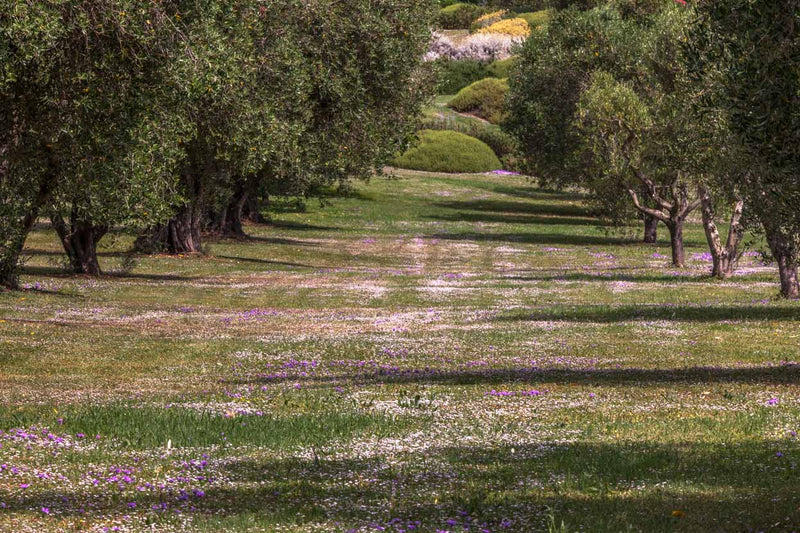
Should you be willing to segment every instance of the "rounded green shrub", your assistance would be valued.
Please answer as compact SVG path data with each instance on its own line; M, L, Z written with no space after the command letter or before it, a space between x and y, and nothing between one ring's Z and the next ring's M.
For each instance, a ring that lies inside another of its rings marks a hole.
M471 114L494 124L499 124L503 118L506 95L509 87L507 79L487 78L470 85L461 90L449 103L449 107L459 112Z
M486 8L473 4L458 2L443 8L439 11L438 24L441 29L468 29L474 20L486 12Z
M394 160L393 165L400 168L433 172L460 173L479 173L502 169L502 164L490 147L481 141L477 139L461 133L450 131L421 130L418 135L420 139L418 143Z

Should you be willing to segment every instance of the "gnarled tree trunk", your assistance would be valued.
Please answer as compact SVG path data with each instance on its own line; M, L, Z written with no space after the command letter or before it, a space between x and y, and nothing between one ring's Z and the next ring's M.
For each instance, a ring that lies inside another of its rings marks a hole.
M672 253L672 262L675 267L681 268L685 267L685 251L683 235L684 222L690 213L700 206L701 202L700 198L691 199L688 191L688 187L677 179L669 186L658 186L638 169L631 167L631 171L644 189L645 187L650 200L658 207L653 208L647 205L648 197L642 199L634 187L628 187L628 192L637 210L646 216L650 216L664 223L669 230ZM661 190L668 190L669 198L661 196Z
M235 237L239 238L246 237L242 224L244 209L249 197L247 189L242 186L237 189L225 207L217 214L214 226L219 233L224 236Z
M242 211L242 218L253 223L264 224L269 221L261 214L261 205L258 196L255 192L249 193L245 204ZM265 194L264 201L264 205L269 205L269 196Z
M712 276L721 279L727 279L732 275L739 256L738 248L744 233L740 222L742 216L744 204L743 200L737 200L732 211L727 241L724 245L715 221L715 215L712 196L704 188L701 193L702 207L702 218L705 232L713 262Z
M779 271L781 290L781 295L786 298L792 299L796 299L800 298L800 285L798 282L798 271L797 262L798 251L791 235L787 235L784 231L765 215L762 218L762 224L765 229L768 244L770 248L772 255L777 263Z
M658 228L659 220L651 215L644 215L644 244L653 244L657 243L658 235Z
M97 244L108 231L108 227L95 225L90 222L80 220L73 211L69 226L63 219L60 214L54 210L50 217L54 228L58 234L70 262L71 270L77 274L100 275L101 271L97 255Z
M165 248L169 253L196 253L201 251L202 247L201 228L202 230L202 215L200 207L193 202L180 208L176 214L162 229Z
M164 252L173 254L198 253L202 251L202 228L205 211L206 181L211 171L209 168L199 168L190 165L181 175L187 202L176 210L175 215L165 224L152 228L138 238L133 248L143 253Z
M684 222L682 218L676 217L667 221L666 224L669 230L672 255L672 263L674 267L683 268L685 265L685 250L683 234L683 228Z

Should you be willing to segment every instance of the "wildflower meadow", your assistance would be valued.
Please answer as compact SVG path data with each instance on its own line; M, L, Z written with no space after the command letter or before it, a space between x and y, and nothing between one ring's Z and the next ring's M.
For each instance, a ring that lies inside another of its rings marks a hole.
M0 0L0 533L128 532L513 533L800 533L800 7L791 0Z
M800 496L797 480L800 457L800 306L775 298L775 271L753 251L746 253L730 281L711 279L701 226L694 221L687 230L688 268L673 268L666 239L652 246L608 232L587 210L580 196L535 188L525 177L497 174L454 176L397 172L393 178L376 178L351 193L300 206L275 205L271 225L247 227L251 240L214 239L204 256L141 256L133 268L124 264L132 236L121 234L99 252L108 272L100 278L66 276L53 264L61 244L46 228L36 229L29 239L21 292L0 293L0 351L3 363L0 450L0 531L243 531L618 532L795 531L800 523Z

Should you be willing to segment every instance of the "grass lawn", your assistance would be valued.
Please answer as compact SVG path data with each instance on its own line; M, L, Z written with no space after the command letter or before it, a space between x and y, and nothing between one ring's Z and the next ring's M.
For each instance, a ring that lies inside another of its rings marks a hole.
M578 195L540 191L520 177L424 175L402 172L393 179L376 178L349 196L310 201L304 210L289 202L273 206L274 225L248 227L252 240L209 240L207 255L138 257L133 268L125 254L134 237L116 234L100 252L106 275L99 279L63 275L61 251L53 233L43 226L29 238L23 291L0 293L0 531L154 531L621 532L800 532L800 304L777 300L777 273L749 254L729 282L709 280L703 233L697 224L687 228L689 269L671 268L665 228L656 247L613 233L589 215Z

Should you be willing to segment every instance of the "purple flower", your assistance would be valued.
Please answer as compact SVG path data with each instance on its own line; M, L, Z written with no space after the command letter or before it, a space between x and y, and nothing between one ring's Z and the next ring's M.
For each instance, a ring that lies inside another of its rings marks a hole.
M766 403L771 406L777 405L779 403L779 399L776 397L771 397Z
M46 507L42 507L41 510L44 514L50 514L50 509Z

